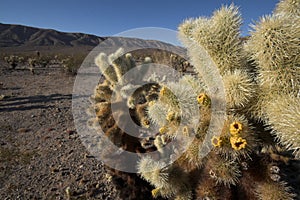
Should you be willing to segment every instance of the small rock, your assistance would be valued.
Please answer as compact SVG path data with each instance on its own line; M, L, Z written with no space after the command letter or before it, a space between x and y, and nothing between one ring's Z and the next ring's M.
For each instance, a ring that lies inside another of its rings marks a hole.
M4 95L0 95L0 100L2 100L7 96Z
M33 170L34 168L34 166L30 165L28 167L29 170Z
M84 185L88 182L90 182L90 180L85 178L82 178L79 183L80 185Z
M78 189L72 192L73 197L74 196L78 196L81 195L85 193L85 191L81 189Z
M80 176L79 174L75 179L76 182L79 182L82 178L81 174Z
M25 133L30 131L30 129L28 128L20 128L16 131L20 133Z
M69 135L68 139L77 139L78 137L78 135Z
M62 171L61 174L62 176L66 176L70 174L70 172L68 171Z
M72 198L71 197L71 191L69 185L65 190L67 198L68 199Z
M55 130L54 128L48 128L48 132Z
M55 188L51 188L50 191L57 191L58 189L54 187Z
M66 132L68 135L72 135L76 133L75 132L74 130L66 130Z
M51 171L52 173L56 173L59 172L59 169L55 167L51 167Z
M94 188L92 188L88 190L86 194L87 197L89 198L93 197L96 193L97 190Z
M95 187L97 189L99 189L101 186L98 182Z
M84 154L84 158L94 158L94 156L86 154Z
M69 171L69 168L62 168L59 170L64 171Z

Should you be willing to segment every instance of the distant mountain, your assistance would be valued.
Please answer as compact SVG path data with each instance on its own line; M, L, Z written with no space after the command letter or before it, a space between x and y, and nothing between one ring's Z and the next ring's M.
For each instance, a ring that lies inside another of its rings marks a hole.
M134 38L116 37L101 37L93 35L81 33L70 33L62 32L50 29L44 29L19 25L4 24L0 22L0 53L28 53L36 51L51 53L61 53L70 54L83 53L87 54L97 46L97 51L105 50L109 50L115 51L115 48L124 47L128 50L143 49L162 49L173 52L173 51L185 53L185 49L181 47L176 46L159 41L153 40L146 40Z
M65 33L50 29L43 29L25 26L20 25L16 25L4 24L0 23L0 47L18 47L22 46L26 47L39 46L55 46L57 47L62 46L66 47L67 46L71 47L78 46L97 46L100 42L104 40L105 38L100 37L92 35L80 33Z

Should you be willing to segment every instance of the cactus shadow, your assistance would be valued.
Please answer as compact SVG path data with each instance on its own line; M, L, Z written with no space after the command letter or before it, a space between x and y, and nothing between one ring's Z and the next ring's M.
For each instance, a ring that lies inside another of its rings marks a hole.
M26 110L37 109L46 109L55 107L55 106L50 104L63 100L71 100L72 98L72 94L52 94L48 95L39 95L23 97L12 97L5 99L0 102L0 112L24 111Z

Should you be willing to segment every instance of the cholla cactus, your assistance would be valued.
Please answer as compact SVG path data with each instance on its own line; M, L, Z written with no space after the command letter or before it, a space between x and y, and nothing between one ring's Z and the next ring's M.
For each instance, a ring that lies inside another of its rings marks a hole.
M189 67L191 67L190 63L183 58L177 55L173 54L171 54L170 57L170 63L171 65L174 69L179 71L180 72L186 72Z
M300 146L299 135L299 120L300 122L299 109L300 74L299 70L300 62L299 53L300 55L300 20L299 16L300 4L300 0L286 0L279 2L273 14L262 18L260 22L253 26L254 30L247 44L247 49L251 54L253 60L257 63L258 73L258 81L259 86L258 101L254 104L252 112L265 121L270 127L275 135L284 146L294 151L297 158L300 158L299 153Z
M275 14L278 15L290 16L289 15L292 17L293 16L299 17L300 15L300 1L296 0L281 0L278 4L275 10Z
M170 198L174 198L174 195L176 200L188 200L192 199L192 194L190 189L188 177L186 173L181 168L177 166L165 167L165 163L161 163L160 161L155 161L147 157L142 159L139 163L138 168L139 172L144 179L148 181L156 187L152 191L152 196L155 198L159 196Z
M295 196L295 195L291 193L291 188L287 186L288 185L284 182L281 182L278 184L271 182L267 183L259 184L256 189L257 196L259 200L269 200L278 199L293 200Z
M194 20L188 20L179 26L180 38L188 47L191 46L189 50L193 65L195 66L195 70L202 72L201 66L206 65L208 61L204 59L198 57L197 45L193 47L193 43L203 46L209 54L219 69L222 76L225 72L243 68L243 54L242 47L240 39L240 33L239 29L241 24L241 18L237 8L232 5L228 7L222 7L220 10L216 11L210 19L206 18L198 18Z
M29 58L28 60L29 68L28 68L32 74L34 74L34 70L37 63L37 60L34 58Z
M105 55L107 54L101 53L96 57L95 62L105 77L112 85L117 83L122 84L122 79L123 75L131 69L135 67L135 62L134 62L131 54L129 53L124 56L123 48L119 48L116 52L109 55L110 56Z
M88 127L104 132L104 136L109 140L104 140L97 143L100 148L106 148L105 152L101 153L100 157L106 160L112 160L117 166L124 162L122 158L118 158L111 157L115 150L108 144L110 140L115 146L123 151L127 151L137 153L144 153L154 147L152 138L147 141L138 138L142 132L128 133L126 129L127 124L126 123L131 120L144 130L150 129L150 121L147 115L146 109L151 102L157 100L160 86L154 83L143 85L135 84L134 80L138 74L133 74L132 80L124 79L123 76L130 70L136 66L136 64L131 54L128 53L124 55L124 49L119 49L114 53L108 55L101 53L95 58L95 62L105 79L97 85L91 98L92 106L87 110L91 118L88 122ZM111 174L119 177L125 182L127 189L122 189L125 191L130 191L126 198L142 198L144 192L150 192L148 187L141 191L136 188L132 188L135 182L141 182L141 180L138 176L121 172L114 170L110 170ZM145 63L152 62L149 57L145 59Z
M134 152L139 147L139 153L158 150L152 157L143 157L136 163L140 176L153 186L152 196L174 199L266 199L270 198L293 199L295 191L290 188L298 186L281 175L284 171L291 168L290 162L298 162L294 159L300 158L299 120L300 67L299 10L299 0L284 0L279 2L273 14L262 18L255 26L245 44L240 37L241 16L235 5L225 6L214 12L211 18L202 17L187 20L179 26L179 37L187 48L191 65L197 73L193 75L184 75L175 81L163 81L137 89L137 85L131 85L121 78L127 71L136 66L130 54L124 56L122 49L111 55L100 54L95 61L107 80L96 87L94 97L96 101L94 109L97 117L97 122L106 129L106 134L117 146ZM110 105L125 101L134 122L146 129L152 126L158 127L157 133L150 139L140 141L133 137L129 137L116 126L115 121L122 119L122 114L117 115L117 119L111 119ZM211 87L216 79L216 74L223 80L219 84L224 85L224 96L222 100ZM215 105L224 105L224 121L214 118L216 113ZM170 58L171 63L179 58L172 54ZM117 93L119 98L111 99L111 93ZM179 146L172 146L173 142ZM148 59L145 63L152 62Z
M11 69L15 69L20 61L18 56L12 55L8 57L4 57L4 60L13 68Z
M280 188L283 184L269 181L276 180L277 174L268 176L263 180L256 180L252 171L242 173L239 169L249 165L251 158L262 166L266 165L259 152L264 145L276 145L273 133L281 140L283 145L294 151L295 155L299 157L299 140L295 138L299 134L297 121L300 121L298 113L299 102L296 96L299 92L299 21L292 20L293 23L287 21L287 18L291 19L291 14L297 15L296 7L300 4L294 1L282 1L272 16L263 18L261 23L256 25L255 29L246 45L243 44L240 35L241 18L237 8L233 5L222 8L214 13L211 18L205 18L189 19L179 27L179 37L187 47L191 62L198 74L198 79L182 77L177 83L170 82L163 85L160 91L158 100L148 108L148 114L151 120L159 126L161 135L166 135L174 141L177 137L192 134L196 137L189 147L173 165L179 166L188 172L199 170L214 180L217 185L244 187L246 178L248 173L253 176L251 181L257 181L261 184ZM215 97L210 94L204 78L209 79L214 77L204 77L211 69L206 66L215 65L222 78L225 90L226 108L226 119L221 133L215 133L210 139L213 152L204 157L200 154L200 149L208 147L204 138L208 136L208 128L211 121L211 102ZM261 119L272 128L271 135L267 128L260 136L257 131L261 125L255 119ZM247 198L264 197L263 190L251 188ZM212 192L211 195L205 196L200 192L198 198L217 198L217 192ZM294 195L288 190L282 190L277 192L289 198ZM250 52L256 66L251 65L247 56ZM196 187L206 187L207 183L200 181ZM270 152L270 158L274 160L279 161L274 154ZM194 103L198 103L197 112L194 112ZM280 113L285 114L286 120L282 120ZM201 117L198 122L194 116ZM220 162L216 161L215 157L219 157ZM177 57L171 56L171 60ZM290 7L285 9L285 5Z
M266 109L268 116L268 125L272 126L272 131L276 136L282 144L290 150L293 151L296 158L300 159L300 122L299 124L300 116L300 98L291 95L289 96L277 96L278 98L271 102L269 104Z

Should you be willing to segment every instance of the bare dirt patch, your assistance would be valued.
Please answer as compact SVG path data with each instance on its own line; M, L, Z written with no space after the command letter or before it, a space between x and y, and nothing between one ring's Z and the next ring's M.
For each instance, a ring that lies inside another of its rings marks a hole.
M72 99L72 88L75 77L64 74L61 68L50 67L42 69L37 69L33 76L29 70L10 70L1 63L0 72L0 94L3 98L0 101L0 199L118 199L116 190L110 183L111 178L106 172L101 162L92 157L82 144L73 124L71 105Z

